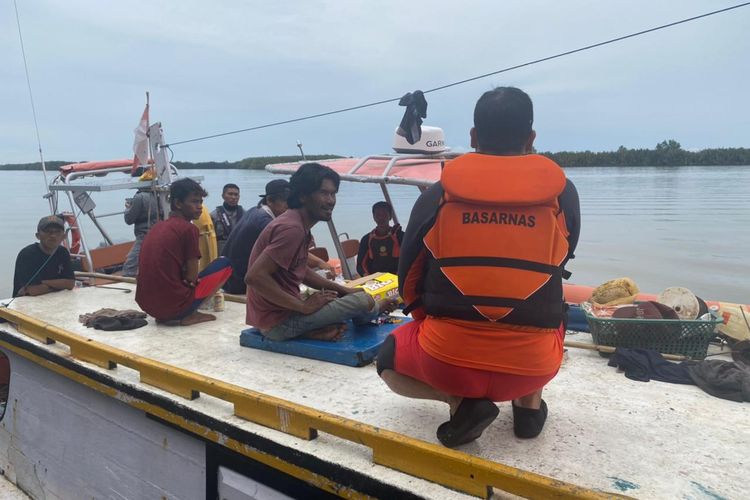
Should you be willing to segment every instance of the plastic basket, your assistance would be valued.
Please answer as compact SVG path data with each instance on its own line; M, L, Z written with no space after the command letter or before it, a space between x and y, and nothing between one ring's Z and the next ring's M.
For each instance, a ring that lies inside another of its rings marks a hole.
M651 349L664 354L672 354L681 355L694 359L705 359L710 341L716 336L715 332L718 325L722 323L722 319L714 316L712 320L674 320L652 319L608 318L599 318L586 311L586 318L595 344L614 347L637 348Z

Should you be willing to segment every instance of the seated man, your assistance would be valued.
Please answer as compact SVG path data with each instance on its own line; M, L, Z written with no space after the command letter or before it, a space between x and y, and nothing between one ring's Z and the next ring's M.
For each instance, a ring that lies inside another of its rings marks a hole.
M170 187L170 199L171 211L169 218L154 225L146 235L140 253L135 300L142 309L161 323L178 324L185 326L217 319L213 315L202 313L197 310L201 303L216 292L224 283L231 273L231 267L226 257L219 257L199 273L199 230L190 222L201 216L203 198L208 194L196 181L186 178L174 182Z
M228 238L235 226L242 217L244 213L243 207L239 205L240 195L240 189L236 184L230 183L223 187L222 194L223 204L217 207L210 213L216 234L219 255L223 255L223 248Z
M289 193L289 182L283 179L278 179L269 182L266 186L264 195L258 205L245 213L228 238L222 254L230 260L232 267L232 274L223 287L226 292L236 294L246 294L246 285L244 279L247 271L249 256L262 230L275 218L287 210L287 200ZM313 269L323 269L334 275L333 270L329 264L309 253L308 258L308 266Z
M451 448L477 439L499 413L494 401L512 401L515 435L521 438L534 438L543 430L548 408L541 396L543 387L555 377L562 361L565 311L562 287L565 263L573 256L579 233L579 202L576 190L559 166L547 158L531 153L536 133L532 130L533 108L529 96L517 88L502 87L485 93L476 104L471 140L476 152L461 156L444 166L440 182L426 190L415 203L403 242L399 272L400 291L415 320L398 328L384 343L377 358L379 374L393 391L408 397L444 401L450 405L450 420L437 427L437 439Z
M52 215L41 218L38 224L36 235L39 242L30 244L21 250L16 259L13 290L13 297L26 295L31 296L36 296L65 289L69 290L74 288L75 283L70 254L61 244L65 236L64 223L61 218Z
M264 229L253 248L245 281L247 285L247 323L259 329L264 336L273 340L286 340L302 336L322 340L337 340L343 333L345 320L366 321L375 317L381 312L389 312L395 305L395 300L377 301L359 289L349 288L327 280L308 267L308 251L311 239L310 229L319 221L330 220L335 203L340 180L338 174L328 167L315 163L306 163L290 179L289 210L275 219ZM303 300L300 295L300 283L320 291Z
M245 276L247 271L250 254L261 232L272 220L284 213L287 209L287 200L289 193L289 182L283 179L275 179L266 184L265 192L257 206L246 212L232 231L228 238L222 254L228 258L232 267L232 274L224 285L224 291L235 294L246 294Z
M397 273L400 252L400 248L404 233L399 224L390 227L390 222L393 217L393 209L391 205L383 200L372 205L372 213L376 226L374 230L361 238L357 260L357 271L360 275L364 276L378 272Z

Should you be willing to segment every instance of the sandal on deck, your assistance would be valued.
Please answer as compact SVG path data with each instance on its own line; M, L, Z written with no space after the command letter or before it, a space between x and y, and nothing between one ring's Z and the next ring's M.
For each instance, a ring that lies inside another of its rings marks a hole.
M492 401L485 399L464 398L460 403L455 413L448 422L441 424L437 430L437 437L444 446L452 448L471 442L480 437L483 432L497 417L499 410Z
M513 402L514 432L518 438L528 439L537 437L541 432L544 426L548 412L547 405L542 399L540 409L531 409L516 406Z

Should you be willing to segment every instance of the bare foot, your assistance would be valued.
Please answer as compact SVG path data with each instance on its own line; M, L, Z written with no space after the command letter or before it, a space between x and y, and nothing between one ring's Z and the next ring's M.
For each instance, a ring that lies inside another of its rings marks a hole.
M346 324L335 324L320 329L305 333L303 337L315 340L332 341L338 341L346 330Z
M159 324L167 326L179 326L180 324L180 320L158 320L157 318L156 323Z
M189 326L200 323L204 322L213 321L217 318L213 315L203 313L196 311L179 321L181 326Z

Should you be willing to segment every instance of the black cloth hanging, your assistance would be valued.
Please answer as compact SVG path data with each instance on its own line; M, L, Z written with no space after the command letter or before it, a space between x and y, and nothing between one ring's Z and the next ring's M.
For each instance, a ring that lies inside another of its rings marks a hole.
M401 97L399 101L399 106L406 106L405 112L398 129L397 133L405 138L409 144L414 144L421 139L421 125L425 117L426 119L427 102L422 91L417 90L412 93L408 93Z

